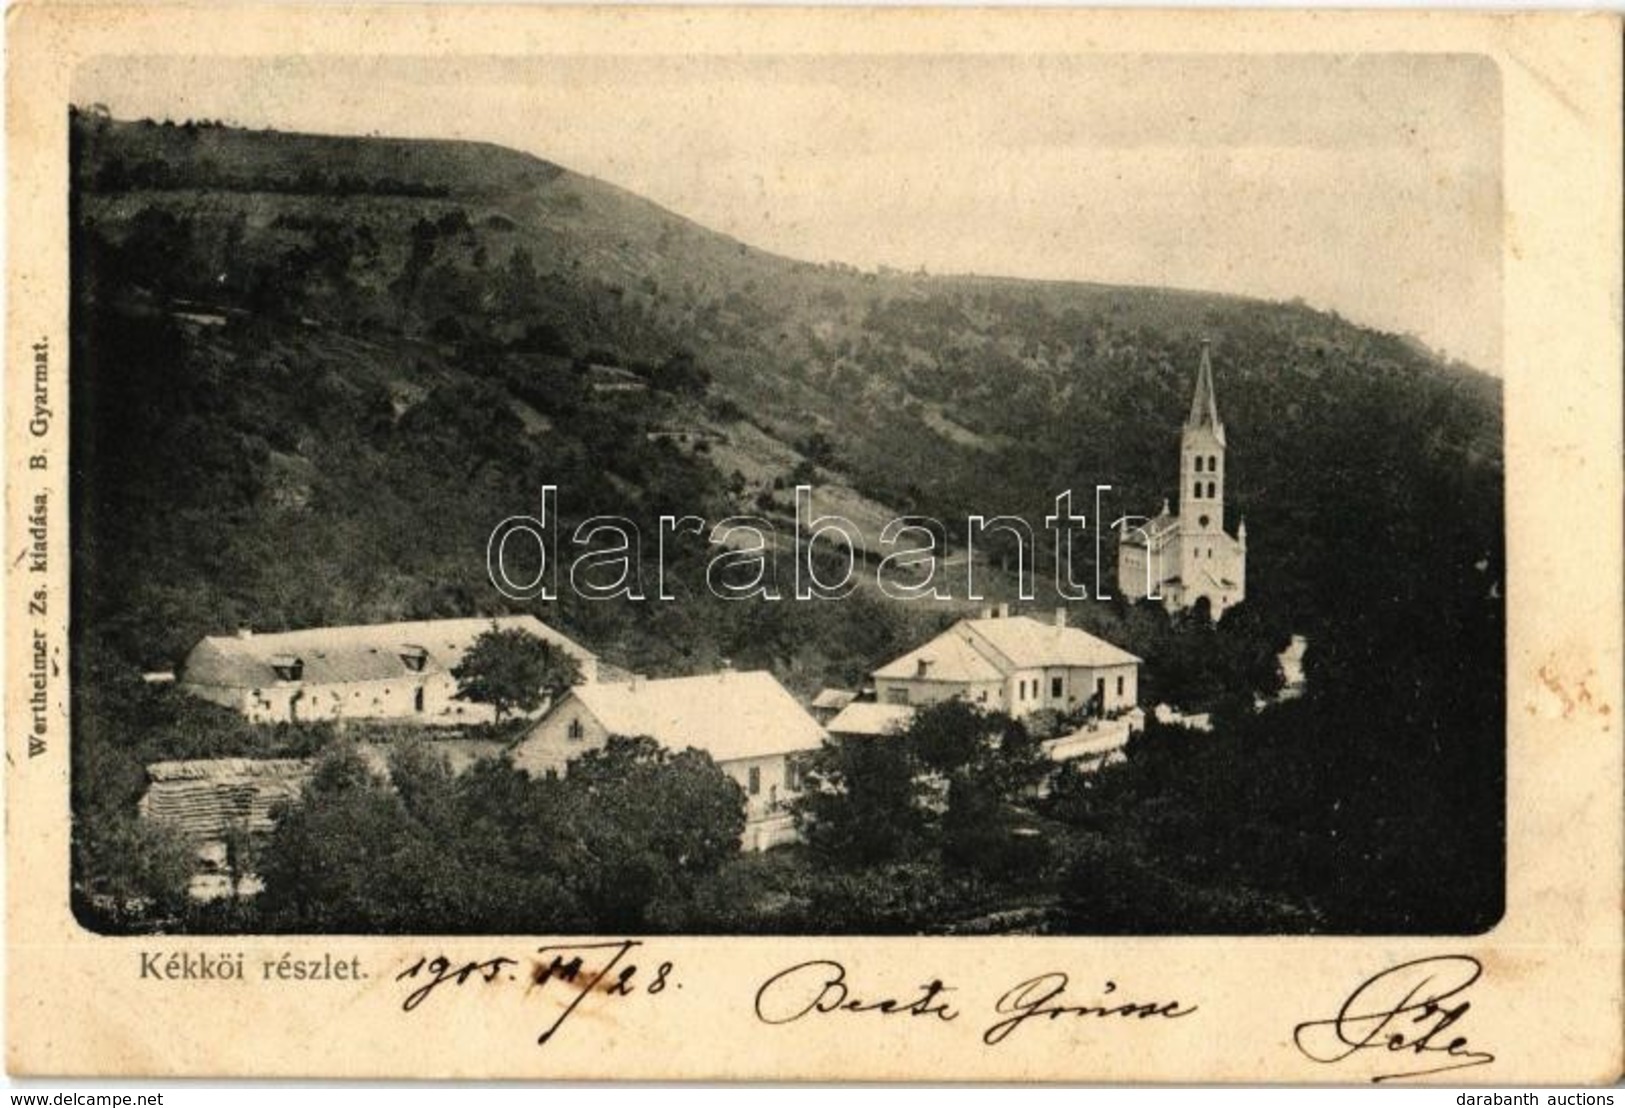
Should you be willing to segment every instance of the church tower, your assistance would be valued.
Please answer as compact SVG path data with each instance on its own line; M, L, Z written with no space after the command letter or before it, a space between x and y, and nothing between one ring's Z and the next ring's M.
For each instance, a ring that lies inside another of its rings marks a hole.
M1235 539L1225 530L1226 480L1227 476L1226 433L1218 413L1209 343L1204 339L1190 410L1181 435L1181 502L1178 531L1179 556L1177 560L1179 579L1175 607L1189 608L1205 598L1214 620L1246 597L1246 550L1245 527Z
M1245 599L1247 538L1245 522L1233 538L1225 529L1227 458L1226 430L1218 415L1209 342L1203 340L1191 408L1181 432L1180 473L1177 514L1171 513L1166 500L1160 513L1140 527L1122 529L1119 548L1118 585L1126 599L1157 598L1170 613L1190 609L1205 600L1213 620Z
M1225 429L1219 418L1213 382L1209 342L1203 339L1197 379L1189 414L1182 431L1181 453L1180 518L1184 535L1212 537L1223 535L1225 475Z

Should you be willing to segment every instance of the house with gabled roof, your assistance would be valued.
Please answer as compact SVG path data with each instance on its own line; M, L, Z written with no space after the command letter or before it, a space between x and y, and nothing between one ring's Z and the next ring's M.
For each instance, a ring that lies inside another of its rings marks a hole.
M491 630L522 630L576 658L585 682L596 681L598 662L594 654L530 614L317 628L273 633L255 633L245 629L232 636L207 636L187 655L178 686L186 692L233 709L256 723L354 719L398 719L440 724L488 722L494 714L488 705L456 699L458 684L452 673L479 635Z
M1020 718L1042 709L1101 717L1130 711L1137 705L1139 658L1079 628L1069 626L1065 609L1057 609L1049 621L1009 613L1007 604L984 611L982 618L961 620L931 640L874 671L875 701L883 705L917 706L957 697Z
M653 680L636 677L626 683L579 685L564 696L509 754L514 764L532 775L565 774L571 759L605 744L611 736L648 737L672 750L697 749L707 753L744 791L747 822L742 845L748 849L763 849L796 838L788 804L802 790L801 759L820 747L826 731L767 671L736 672L727 670L716 674Z

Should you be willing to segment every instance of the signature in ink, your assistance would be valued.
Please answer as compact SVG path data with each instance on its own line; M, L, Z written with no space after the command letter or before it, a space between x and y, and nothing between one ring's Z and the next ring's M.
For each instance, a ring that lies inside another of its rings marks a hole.
M1486 1065L1496 1060L1494 1054L1473 1050L1458 1026L1472 1005L1463 995L1483 975L1482 963L1468 955L1446 955L1412 960L1377 973L1360 984L1343 1003L1336 1016L1297 1024L1293 1041L1304 1055L1321 1064L1337 1064L1365 1050L1414 1058L1419 1068L1381 1074L1370 1079L1375 1083Z

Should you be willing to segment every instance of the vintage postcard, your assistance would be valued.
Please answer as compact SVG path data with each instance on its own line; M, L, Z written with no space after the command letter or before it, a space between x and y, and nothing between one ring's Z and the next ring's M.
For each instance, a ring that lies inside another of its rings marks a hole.
M1513 1084L1611 1082L1622 1075L1621 28L1614 16L658 8L17 5L9 11L6 730L8 1069L23 1075Z

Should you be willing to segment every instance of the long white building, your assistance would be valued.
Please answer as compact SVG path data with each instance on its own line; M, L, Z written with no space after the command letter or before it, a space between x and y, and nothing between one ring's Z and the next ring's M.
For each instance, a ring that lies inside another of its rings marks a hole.
M255 723L350 719L410 719L443 724L488 722L494 713L488 705L457 699L458 683L451 673L482 632L519 629L557 647L576 659L586 683L597 680L597 656L529 614L320 628L264 634L240 631L234 636L206 637L188 654L178 686L193 695L235 709Z

